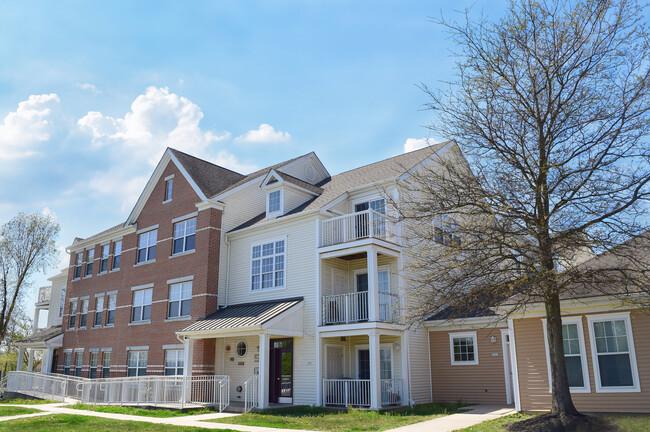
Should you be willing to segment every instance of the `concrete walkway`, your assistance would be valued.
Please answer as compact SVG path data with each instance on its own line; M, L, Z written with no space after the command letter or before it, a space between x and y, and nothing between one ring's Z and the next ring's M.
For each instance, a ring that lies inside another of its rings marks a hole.
M159 418L99 412L67 408L68 404L63 403L55 404L31 405L10 405L41 410L43 412L5 417L0 417L0 422L52 414L68 414L106 418L117 420L145 422L164 425L170 425L211 429L230 429L245 432L310 432L293 429L283 429L220 423L206 422L208 420L236 416L240 414L220 413L214 413L168 418ZM449 432L468 427L486 421L514 413L514 409L508 407L492 405L476 405L467 407L470 411L442 417L390 430L389 432Z

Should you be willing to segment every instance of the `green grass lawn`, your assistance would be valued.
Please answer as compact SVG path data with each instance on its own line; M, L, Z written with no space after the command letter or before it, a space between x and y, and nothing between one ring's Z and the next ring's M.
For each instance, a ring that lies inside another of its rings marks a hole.
M619 426L623 432L643 432L650 431L650 416L646 415L605 415L605 417ZM498 419L487 421L471 427L457 431L460 432L504 432L504 427L512 423L530 418L535 415L519 413L513 415L502 417Z
M161 409L147 409L135 407L98 405L78 404L67 407L74 409L93 411L100 412L121 414L152 417L163 418L183 416L212 413L216 412L205 408L193 409L185 411Z
M337 432L358 431L381 431L427 420L457 412L461 405L429 404L382 412L356 410L338 411L327 410L319 407L306 407L302 406L279 409L268 410L258 413L250 413L228 418L211 420L215 422L233 424L279 428L317 430Z
M24 405L36 405L43 404L58 403L62 403L59 401L43 399L30 399L14 398L12 399L5 399L0 402L0 404L9 405L17 405L15 404Z
M46 415L43 416L4 422L0 422L0 432L20 432L24 431L33 432L110 432L118 431L123 432L158 432L162 430L166 432L204 432L211 431L210 429L165 425L142 422L127 421L123 421L76 415ZM222 432L237 432L230 430L222 430Z
M4 406L0 408L0 417L4 417L18 415L34 413L40 410L20 407Z

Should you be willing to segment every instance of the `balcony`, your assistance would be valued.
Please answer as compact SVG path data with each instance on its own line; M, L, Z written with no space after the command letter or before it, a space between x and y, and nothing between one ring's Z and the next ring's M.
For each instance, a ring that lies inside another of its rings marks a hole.
M323 247L346 243L369 238L375 238L385 240L390 242L394 242L394 225L388 218L386 214L369 209L364 211L345 215L321 221L319 246Z
M50 301L51 297L51 286L45 286L39 288L37 303L45 303Z
M370 320L368 292L364 291L362 292L357 292L333 295L326 295L322 297L322 321L323 325L327 325L346 324L373 321L392 323L398 323L399 297L395 294L380 291L378 294L379 306L378 317Z
M368 379L323 379L323 387L324 405L331 407L352 407L371 408L371 381ZM393 379L380 379L381 405L382 408L401 405L402 395L402 378L395 378Z

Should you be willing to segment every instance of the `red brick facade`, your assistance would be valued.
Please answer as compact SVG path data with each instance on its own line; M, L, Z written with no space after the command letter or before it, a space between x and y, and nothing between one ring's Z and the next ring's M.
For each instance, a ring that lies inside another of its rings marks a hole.
M86 250L80 279L74 279L74 268L77 250L72 249L63 320L64 336L63 348L58 358L57 372L64 373L65 351L83 349L82 376L89 377L91 350L111 348L110 376L126 376L127 347L148 347L147 375L163 374L164 368L164 345L180 345L175 332L191 323L216 311L219 269L221 211L213 208L199 211L196 217L195 251L172 256L174 219L197 212L198 195L176 165L170 160L137 218L134 231L122 236L121 264L119 270L112 270L114 240L120 240L119 236L111 240L107 272L99 274L102 244L95 244L92 276L84 277L86 269ZM168 320L169 280L192 277L191 319ZM133 287L153 284L150 323L132 323ZM138 231L155 225L158 229L155 262L136 265ZM195 341L193 357L193 374L214 374L214 341ZM104 295L104 308L101 327L94 328L96 295L117 291L117 297L114 326L105 326L109 296ZM89 297L86 329L79 329L81 302L78 303L74 329L69 329L71 299ZM163 203L165 190L165 178L173 175L173 189L171 201ZM101 371L102 355L100 351L98 371ZM74 373L74 354L70 374Z

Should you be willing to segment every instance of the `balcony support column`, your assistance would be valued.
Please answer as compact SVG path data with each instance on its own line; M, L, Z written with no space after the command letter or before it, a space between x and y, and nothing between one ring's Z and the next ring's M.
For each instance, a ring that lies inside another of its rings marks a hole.
M404 331L400 339L401 366L402 374L401 405L410 405L410 394L409 390L410 386L410 380L409 353L409 345L408 332ZM429 337L428 332L426 337Z
M29 372L33 372L34 353L34 349L32 348L28 348L28 360L27 371Z
M368 282L368 305L369 321L374 322L379 321L379 306L378 283L377 251L373 248L369 248L367 251L367 260Z
M270 366L269 368L270 360L270 339L269 335L265 333L261 333L259 336L259 379L258 383L259 387L258 394L258 398L259 408L269 408L269 382Z
M24 352L24 348L22 347L21 346L18 350L17 365L16 370L18 371L22 371L23 369Z
M381 394L380 371L380 334L374 332L370 332L369 337L370 376L370 391L371 409L381 409Z

